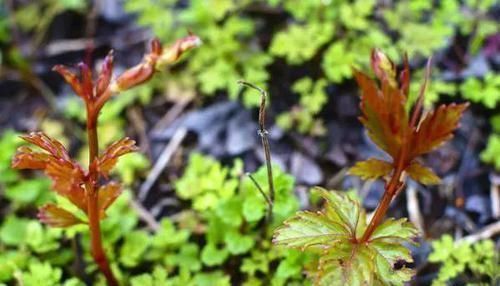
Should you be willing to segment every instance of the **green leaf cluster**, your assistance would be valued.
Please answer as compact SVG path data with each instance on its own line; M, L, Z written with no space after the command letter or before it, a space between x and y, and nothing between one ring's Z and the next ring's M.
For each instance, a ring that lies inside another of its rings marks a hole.
M500 75L493 73L487 73L482 80L474 77L467 78L464 83L460 86L460 90L464 98L472 102L479 103L490 109L494 109L500 101Z
M319 115L328 101L334 101L334 96L328 97L322 87L330 85L340 85L352 79L352 67L361 68L369 64L366 56L374 46L383 50L392 58L399 60L398 56L406 51L410 57L428 57L436 52L449 46L455 34L467 35L472 34L470 50L473 54L478 51L486 37L497 32L497 24L487 12L495 4L493 0L483 1L479 4L472 1L458 2L454 0L437 1L398 1L382 5L375 0L333 0L327 1L265 0L259 1L241 0L197 0L185 5L176 0L131 0L125 2L125 10L135 14L140 25L149 27L167 43L186 31L180 27L187 27L200 36L205 46L192 52L188 63L169 76L173 81L182 82L183 89L196 90L207 96L223 94L234 100L240 96L241 91L235 81L244 79L265 89L270 80L290 82L291 91L300 95L292 111L280 114L277 119L280 126L307 134L322 135L324 131ZM275 64L291 69L299 68L313 71L315 76L306 81L312 81L310 90L305 91L295 91L294 86L306 80L302 74L298 79L288 74L270 73ZM431 84L427 104L435 102L440 94L454 95L456 91L450 83L439 81ZM248 107L258 105L260 99L248 90L244 90L240 100ZM276 23L269 24L269 18L276 19ZM271 98L283 94L271 94Z
M308 133L312 135L321 135L325 133L325 129L321 120L316 118L328 100L328 96L325 90L327 83L326 79L320 79L314 82L310 77L304 77L295 82L292 87L292 91L299 94L300 98L300 105L288 112L281 113L277 118L277 124L285 130L289 130L295 127L300 133Z
M183 176L177 181L176 190L179 197L191 201L197 220L192 229L202 229L205 243L199 250L201 260L199 265L192 261L188 265L200 267L222 267L237 257L241 257L241 266L239 270L244 276L243 280L245 285L292 285L297 282L302 283L303 279L301 272L303 264L307 262L307 256L297 252L286 252L273 249L268 241L271 229L295 212L299 207L297 199L293 194L294 178L284 173L277 166L273 167L275 191L275 200L273 206L273 221L267 222L266 216L268 205L251 180L247 177L242 177L242 166L240 161L235 161L232 168L224 167L218 162L208 157L196 153L191 156ZM264 192L268 194L267 173L264 166L252 175L262 188ZM279 263L277 270L270 266L275 263Z
M495 243L491 240L483 240L472 244L465 241L455 242L450 235L445 235L432 243L433 251L429 256L429 262L442 263L438 276L432 283L433 286L445 285L461 277L467 277L468 285L494 285L500 281L500 258L498 249L495 249Z
M270 285L309 285L302 273L302 269L313 261L313 256L295 250L291 251L273 248L270 242L272 229L299 209L299 203L293 193L294 179L274 166L275 201L272 221L266 221L266 202L250 179L242 175L243 166L237 160L232 168L225 167L212 158L198 154L193 154L176 188L179 197L193 207L183 211L170 218L162 218L157 229L151 230L141 226L137 212L131 206L131 192L126 190L107 211L107 217L101 223L103 243L114 272L123 285L151 285L192 286L231 285L232 280L237 279L247 286ZM83 285L77 278L65 279L74 275L72 266L75 259L83 259L86 273L92 277L93 285L105 285L105 281L92 260L90 253L88 229L80 224L63 230L45 227L35 220L22 218L21 208L19 214L12 213L0 221L0 282L10 284L17 280L24 285ZM252 174L267 194L267 173L264 167ZM81 257L76 258L69 244L81 246ZM58 196L57 201L67 207L71 204ZM22 209L35 208L32 201Z
M365 210L346 194L317 188L316 190L325 201L324 209L318 212L302 211L286 221L275 232L273 242L284 247L314 252L320 254L316 269L308 271L315 285L402 285L412 277L415 272L404 266L398 269L395 264L403 262L409 263L413 261L409 250L404 244L412 243L411 239L417 235L417 231L412 224L403 219L389 219L378 226L366 242L361 242L361 238L367 227Z

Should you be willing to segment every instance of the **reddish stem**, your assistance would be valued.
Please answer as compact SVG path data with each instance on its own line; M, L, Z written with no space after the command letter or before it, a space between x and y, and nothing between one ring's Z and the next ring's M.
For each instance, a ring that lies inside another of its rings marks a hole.
M87 106L87 127L89 150L89 173L88 180L86 184L87 192L87 209L89 224L89 228L91 240L91 253L94 260L105 277L108 285L113 286L117 286L118 283L112 272L102 244L100 226L100 217L98 205L98 174L95 168L92 166L98 155L97 115L98 114L92 106Z
M364 242L368 241L371 236L384 217L389 207L392 200L396 195L398 191L404 185L400 181L402 173L402 170L397 169L394 173L391 179L387 185L386 183L385 191L381 200L371 220L360 241Z

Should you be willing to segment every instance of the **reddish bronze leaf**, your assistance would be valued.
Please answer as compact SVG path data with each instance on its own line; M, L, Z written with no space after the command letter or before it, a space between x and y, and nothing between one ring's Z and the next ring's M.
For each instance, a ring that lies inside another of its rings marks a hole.
M135 141L127 137L122 139L111 144L98 159L97 164L98 171L105 177L108 177L109 173L115 165L119 157L128 153L138 150L137 146L135 145Z
M120 75L116 80L115 84L117 88L115 92L127 90L131 88L141 84L151 79L155 71L153 64L145 61L127 70Z
M159 66L156 68L162 68L162 66L174 63L176 61L182 56L182 54L196 47L201 45L201 41L199 37L193 34L187 36L178 40L171 46L163 49L162 54L158 60Z
M103 93L105 92L109 85L112 77L113 65L113 50L111 50L105 58L101 67L101 69L96 85L96 97L98 97Z
M84 223L81 220L68 211L57 206L53 204L48 204L40 208L38 215L40 221L53 227L68 227L77 224Z
M44 172L53 180L53 189L59 194L67 198L75 205L85 212L87 208L87 202L85 194L85 191L82 186L84 182L85 175L80 166L72 162L65 162L54 160L50 160Z
M36 145L46 152L37 152L28 147L24 146L20 147L13 159L12 164L12 168L23 169L37 169L44 170L48 177L52 178L53 184L53 189L59 194L69 199L71 202L84 211L86 211L86 203L85 192L82 187L85 177L85 173L79 164L70 159L67 151L61 143L41 133L37 133L32 133L27 136L21 136L25 140Z
M104 213L107 208L116 200L121 193L122 191L121 187L118 183L112 182L109 183L99 188L98 195L98 209L99 209L101 213L101 217L104 217Z
M440 182L440 178L430 169L424 166L417 162L414 162L405 170L412 179L425 185L432 185L439 184Z
M13 158L12 163L12 167L16 169L45 169L48 160L51 155L34 151L30 148L26 146L22 146L18 148L17 152Z
M68 161L70 160L70 156L64 146L58 141L49 137L41 132L33 132L28 135L19 136L24 140L33 144L48 152L51 155L56 158Z
M78 64L78 65L80 69L81 77L82 95L87 99L92 99L94 96L93 85L92 76L92 72L89 66L82 62Z
M155 37L151 42L151 53L156 56L157 56L161 55L162 51L162 45L159 39Z
M408 98L410 85L410 70L407 56L405 53L403 60L403 69L400 73L399 75L400 89L403 94Z
M452 137L452 133L456 128L461 116L468 104L457 104L443 105L425 115L421 116L425 91L430 76L431 59L427 63L425 78L420 90L418 98L410 118L405 109L407 101L410 82L410 72L407 58L404 56L404 67L398 78L395 66L389 58L379 51L374 50L370 61L376 77L380 80L380 85L363 73L355 70L354 74L361 91L361 101L360 105L362 112L360 120L367 130L370 138L376 145L392 157L392 165L397 168L399 172L406 171L416 180L425 184L434 184L439 182L439 178L429 170L414 162L417 157L431 151ZM371 160L359 163L351 169L351 173L366 179L379 177L390 172L389 165L381 165L377 162Z
M405 110L406 96L398 89L391 86L388 82L384 81L382 83L381 89L379 89L374 81L361 72L355 71L355 77L361 89L361 101L360 105L362 112L360 120L367 129L369 136L375 144L394 158L398 155L405 136L408 131L408 116Z
M349 169L349 173L360 177L364 180L371 179L375 179L389 175L393 167L391 163L384 161L372 158L365 161L357 162L356 165Z
M81 83L77 75L69 70L66 66L62 65L57 65L53 67L53 71L55 71L59 73L70 86L71 86L75 93L81 97L83 97L83 95Z
M424 116L416 131L414 133L409 143L411 147L410 150L410 158L414 158L418 156L429 152L438 147L453 136L452 132L456 129L462 114L467 107L468 103L460 104L440 105L436 110L430 112Z

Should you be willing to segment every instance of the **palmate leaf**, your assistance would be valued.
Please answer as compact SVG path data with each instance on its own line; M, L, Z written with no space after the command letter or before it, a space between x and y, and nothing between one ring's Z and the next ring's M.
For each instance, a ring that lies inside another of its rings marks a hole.
M363 243L358 242L366 229L366 214L357 201L353 201L344 194L317 188L316 189L325 201L324 209L320 212L299 212L293 217L289 219L279 228L275 231L273 242L286 247L321 252L317 270L309 273L316 286L342 285L402 285L406 281L410 280L414 272L410 269L404 267L397 269L394 265L406 262L412 262L410 251L401 244L406 243L411 243L411 239L417 235L417 230L405 219L389 219L378 226L368 240Z
M104 177L108 177L110 172L116 164L119 157L134 151L138 150L137 146L135 145L135 141L127 137L113 143L105 149L102 155L98 158L97 162L97 166L98 170Z
M349 239L354 236L358 227L358 222L366 228L365 220L359 218L366 215L356 203L346 196L319 188L313 190L317 191L327 202L323 211L315 213L307 211L299 212L293 217L285 221L283 225L275 231L273 241L275 244L284 245L288 247L302 249L311 248L324 249L329 247L336 241L344 239Z
M398 89L394 87L387 81L382 81L382 86L379 90L375 82L366 75L358 71L355 71L355 77L357 82L361 89L361 101L360 105L362 112L360 120L366 128L371 139L376 145L394 158L397 156L408 130L408 115L405 110L406 96Z
M381 160L371 158L365 161L357 162L356 165L349 169L349 173L360 177L364 180L371 179L376 179L380 177L384 177L390 174L393 168L392 164L388 162Z
M402 164L404 170L415 180L426 185L439 183L439 178L430 170L414 162L417 157L430 152L452 137L452 133L457 127L461 116L469 104L458 104L442 105L435 110L422 114L422 107L425 91L430 74L430 61L428 61L425 79L420 89L418 100L411 114L407 112L405 107L407 103L410 83L410 73L408 61L405 57L404 69L398 74L392 61L380 51L374 50L372 54L371 65L379 83L362 72L355 70L354 74L361 91L361 99L360 106L362 113L360 120L367 130L370 138L377 146L392 157L392 165ZM376 159L371 159L367 161L359 163L350 170L351 174L360 176L364 179L375 179L390 173L392 168Z
M86 211L86 200L84 190L82 186L84 182L85 173L79 164L71 159L65 147L59 142L40 132L33 132L26 136L22 136L21 138L39 147L43 152L33 150L25 146L20 147L17 152L12 161L12 167L16 169L37 169L44 170L48 177L50 177L53 183L52 188L59 194L69 199L74 204L82 210Z
M441 105L435 110L427 114L423 119L411 138L410 142L411 146L410 150L412 150L410 157L414 158L418 156L429 152L438 147L443 143L452 137L452 133L457 127L462 114L468 106L468 102L464 104L459 104Z
M406 170L408 174L412 179L425 185L432 185L439 184L441 180L440 179L432 170L416 162L413 162Z
M122 191L121 187L118 183L112 182L100 187L98 193L98 208L101 213L101 217L102 219L105 215L105 211L116 199L120 195Z
M68 227L76 224L83 223L82 221L70 212L53 204L48 204L40 208L38 215L40 221L53 227Z

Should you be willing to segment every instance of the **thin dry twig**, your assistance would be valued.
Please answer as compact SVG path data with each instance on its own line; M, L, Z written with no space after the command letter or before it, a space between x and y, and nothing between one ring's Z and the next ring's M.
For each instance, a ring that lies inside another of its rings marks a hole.
M178 148L183 140L187 134L187 128L179 128L174 134L171 140L166 146L162 152L159 157L145 181L140 187L138 197L140 201L144 201L149 191L156 181L161 173L167 165L176 149Z
M259 128L258 133L261 138L261 142L264 150L265 156L267 173L269 190L269 200L267 200L267 196L263 196L268 202L268 213L267 217L268 221L272 221L272 212L275 195L273 180L271 161L271 155L269 142L268 137L268 132L265 128L265 110L266 106L267 92L255 85L245 81L241 80L237 82L244 86L257 90L261 95L261 101L259 111ZM257 182L257 181L250 177L260 192L263 193L262 189Z
M157 122L151 130L150 133L153 133L158 132L167 128L184 110L192 100L192 98L185 98L187 99L177 101L160 120L157 121Z
M406 192L407 196L407 207L410 221L415 225L421 234L425 237L425 232L423 222L422 215L419 208L419 203L417 193L417 188L416 184L410 183L407 188Z
M494 174L490 174L491 187L490 188L490 196L492 204L491 209L492 207L492 214L493 218L498 219L500 219L500 176Z
M482 240L490 238L500 234L500 221L491 224L481 229L473 234L466 236L458 240L459 241L464 241L472 243Z
M160 224L159 224L151 213L141 204L137 201L133 199L132 198L129 202L130 206L138 213L140 219L143 220L152 231L156 231L160 228Z

